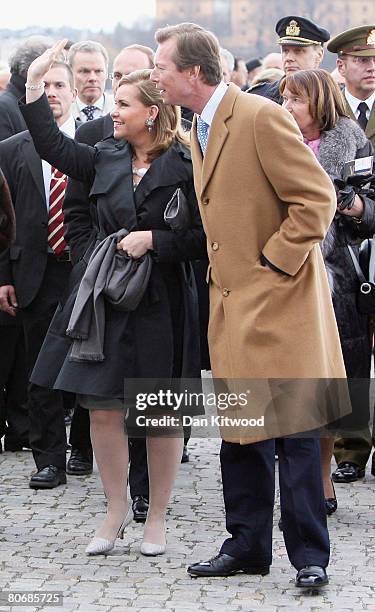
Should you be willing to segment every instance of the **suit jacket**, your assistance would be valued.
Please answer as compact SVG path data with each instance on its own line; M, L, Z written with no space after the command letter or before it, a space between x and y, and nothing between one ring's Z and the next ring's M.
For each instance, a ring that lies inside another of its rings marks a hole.
M0 251L10 246L10 244L14 241L15 235L15 217L14 210L8 186L5 178L0 168Z
M102 112L102 116L106 115L113 110L114 106L114 102L113 95L108 93L104 92L104 106ZM71 108L71 112L76 122L77 121L78 121L82 123L80 116L79 108L77 103L78 102L74 101Z
M14 205L16 216L16 238L13 244L0 255L0 285L11 284L15 286L19 307L24 308L32 302L41 287L47 263L48 247L48 210L46 200L41 159L35 149L30 133L26 130L7 139L0 143L0 165L7 180Z
M16 75L12 75L5 91L0 97L0 141L27 129L26 125L18 107L18 99L22 97L25 93L24 86L25 80L21 77Z
M16 242L0 256L0 285L11 284L15 285L18 301L20 307L24 307L31 303L40 288L47 262L48 215L44 187L41 161L36 151L29 131L24 131L0 143L0 164L7 180L14 205L16 214ZM32 275L30 272L32 262Z
M326 272L319 244L325 235L336 211L336 196L330 180L306 145L294 120L288 112L263 97L242 93L237 86L230 84L214 116L204 159L197 139L195 119L192 130L192 155L196 193L208 242L210 297L209 343L213 377L218 378L242 379L248 382L255 379L313 379L345 378L345 370ZM281 435L312 429L304 390L308 390L304 380L301 387L292 391L299 401L287 403L280 427ZM261 253L285 275L275 272L260 264ZM245 432L227 435L226 439L249 441L249 428ZM261 388L259 400L264 401Z
M370 116L366 127L365 133L367 137L371 142L374 147L375 147L375 104L374 104L371 110ZM353 120L357 122L355 115L354 115L348 102L345 100L346 107L348 114Z

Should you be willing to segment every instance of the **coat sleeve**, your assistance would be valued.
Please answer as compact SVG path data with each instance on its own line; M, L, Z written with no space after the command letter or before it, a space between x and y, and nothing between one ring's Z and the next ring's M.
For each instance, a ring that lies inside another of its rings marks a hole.
M262 249L263 255L277 268L293 276L298 272L314 246L322 241L334 216L336 208L336 195L331 181L309 148L303 143L300 131L289 113L275 104L269 104L259 110L255 119L255 142L260 163L267 178L270 182L279 199L285 206L285 217L280 226L279 230L272 235Z
M190 208L192 220L192 227L186 230L174 231L168 228L164 230L152 230L153 240L153 248L157 261L164 262L195 260L207 259L206 240L199 211L193 181L192 179L183 189L188 201Z
M84 255L90 244L94 241L96 234L96 229L94 225L92 216L93 212L93 208L90 202L89 193L91 187L89 183L78 181L74 179L69 179L63 205L64 213L64 218L65 238L68 243L70 248L71 258L73 264L77 263ZM80 129L92 127L87 123L80 127L76 132L75 139L78 143L87 141L87 129Z
M95 174L95 163L96 149L88 145L77 142L62 133L56 124L45 94L37 100L29 104L19 103L21 112L33 139L35 147L40 157L68 176L81 181L92 182Z

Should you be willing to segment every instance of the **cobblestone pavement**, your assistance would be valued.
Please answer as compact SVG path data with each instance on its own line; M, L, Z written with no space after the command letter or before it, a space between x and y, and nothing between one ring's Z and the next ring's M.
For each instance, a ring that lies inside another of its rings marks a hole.
M274 534L274 562L270 573L267 577L238 575L227 578L191 579L185 572L189 562L205 559L216 553L225 535L219 468L219 439L192 439L189 444L191 461L181 466L168 519L168 546L166 555L155 558L144 558L139 551L143 525L133 523L127 528L124 541L118 541L114 552L106 557L85 557L84 549L104 511L104 500L97 471L86 477L69 477L68 484L47 492L28 489L28 478L34 467L31 452L3 453L0 457L1 470L0 483L0 590L45 591L63 591L63 608L43 607L38 610L127 611L156 610L171 611L253 611L304 610L375 611L375 478L368 473L363 481L349 485L336 486L340 509L329 520L332 545L332 560L329 571L331 582L325 590L315 596L300 593L293 585L295 571L288 563L281 533L276 526L280 511L276 507ZM0 606L0 610L34 610L38 608Z

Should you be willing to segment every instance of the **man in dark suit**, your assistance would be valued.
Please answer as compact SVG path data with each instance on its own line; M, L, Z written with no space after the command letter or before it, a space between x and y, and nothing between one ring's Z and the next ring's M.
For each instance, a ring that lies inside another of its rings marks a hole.
M19 317L12 317L0 311L0 440L5 433L4 448L8 451L22 450L23 446L29 446L28 436L29 426L26 403L27 393L27 381L24 340L21 322ZM20 44L12 54L9 61L11 76L4 92L0 97L0 141L5 139L26 129L26 125L18 108L17 100L24 95L27 70L32 61L48 48L48 41L41 37L32 36Z
M29 131L24 131L0 143L0 162L9 185L16 212L16 242L0 256L0 309L13 317L20 310L26 342L27 366L30 375L50 322L68 281L71 268L70 255L63 237L63 224L61 205L65 189L65 178L37 155ZM30 488L51 488L66 483L65 465L66 459L66 438L63 414L62 396L60 392L30 385L28 397L30 424L30 442L38 472L31 477ZM73 137L75 129L75 124L70 111L75 95L72 72L65 63L56 63L46 75L45 88L56 122L63 131Z
M73 263L77 263L82 258L89 247L94 244L96 237L90 214L89 199L89 186L81 182L70 179L64 203L64 210L66 231L65 236L70 246L71 258ZM145 440L141 438L131 438L129 442L130 458L129 483L134 519L140 522L145 521L147 515L149 494L148 481L147 456ZM90 427L89 414L87 410L77 405L72 420L69 441L73 450L67 464L67 473L73 475L82 473L82 470L92 470L92 451L90 437ZM112 88L115 95L119 82L123 76L137 69L145 69L153 67L153 52L150 48L135 44L125 48L114 59L112 78ZM76 140L93 146L99 141L113 136L113 122L109 113L99 118L86 122L77 129Z
M328 50L338 54L337 65L338 70L345 81L343 92L349 116L359 123L369 140L375 145L375 24L351 29L339 34L330 40L327 46ZM336 482L347 483L356 481L365 475L365 468L375 444L375 422L373 423L372 436L368 427L370 416L370 411L360 416L354 402L353 412L356 412L358 429L349 437L344 435L335 440L335 458L338 465L331 478ZM375 451L372 455L371 472L375 477ZM363 377L363 373L359 373L358 377Z

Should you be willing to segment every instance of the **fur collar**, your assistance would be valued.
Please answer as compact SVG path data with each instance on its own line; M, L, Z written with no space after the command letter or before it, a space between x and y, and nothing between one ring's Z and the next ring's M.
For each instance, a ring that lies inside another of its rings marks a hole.
M322 132L318 156L318 160L326 172L331 176L339 177L344 163L355 159L357 155L357 150L365 146L367 142L367 138L358 124L348 117L340 117L337 123L333 129L328 131Z

